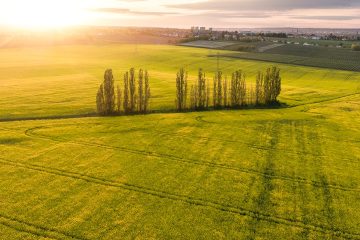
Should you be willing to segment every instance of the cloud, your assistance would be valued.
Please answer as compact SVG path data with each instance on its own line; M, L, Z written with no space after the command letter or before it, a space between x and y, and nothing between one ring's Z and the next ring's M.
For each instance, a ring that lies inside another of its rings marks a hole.
M319 8L323 9L340 8L347 8L360 7L360 0L222 0L224 1L213 0L200 2L187 4L167 5L170 7L185 9L210 10L239 11L250 11L254 10L256 11L260 10L271 11L279 11L299 9L314 9Z
M340 21L355 20L360 20L360 16L291 16L290 18L294 19L305 20L328 20L332 21L336 20Z
M200 25L210 27L218 27L222 28L231 27L323 27L335 28L345 26L354 28L359 26L360 22L360 0L99 0L97 5L92 7L91 11L100 14L94 14L101 19L109 19L103 22L108 21L112 24L117 23L125 25L153 26L176 27L189 27L193 25Z
M90 11L101 13L118 14L138 15L151 16L157 16L172 15L177 13L171 12L165 12L147 11L135 11L130 9L124 8L96 8L94 9L90 9Z
M194 14L193 15L193 16L202 17L206 17L215 19L226 18L245 18L252 19L250 18L259 19L269 18L273 16L270 14L258 12L218 12L212 11L210 12Z

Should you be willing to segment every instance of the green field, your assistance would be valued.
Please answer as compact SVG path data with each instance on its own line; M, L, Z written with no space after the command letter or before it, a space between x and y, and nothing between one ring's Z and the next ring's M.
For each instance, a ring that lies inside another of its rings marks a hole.
M116 81L122 81L123 75L131 66L148 69L150 75L153 96L151 104L152 110L165 111L174 109L175 81L176 73L180 67L186 67L191 79L196 79L198 68L202 67L211 81L217 66L217 59L209 56L218 53L212 50L170 46L144 45L109 45L105 46L70 46L50 48L0 49L0 119L26 118L93 114L95 110L95 100L98 87L102 81L105 69L113 68ZM257 72L275 64L281 68L284 81L283 85L284 91L279 100L291 106L335 98L360 91L360 74L354 72L302 67L298 67L282 64L226 58L221 58L219 62L220 69L228 76L237 69L243 69L249 81L255 81L255 76ZM220 51L221 55L232 53L227 51Z
M360 41L353 41L347 40L349 41L335 40L318 40L308 39L299 37L291 38L293 37L285 38L275 38L269 37L271 38L266 38L266 40L271 41L279 41L284 42L284 41L288 42L293 42L293 43L297 42L301 44L306 43L308 43L321 46L333 48L334 47L341 45L346 48L350 49L353 43L354 44L359 44L360 42Z
M353 51L349 49L331 47L317 46L307 46L291 44L280 44L267 41L263 42L238 43L230 41L195 41L187 43L183 46L194 47L198 47L212 49L213 53L208 55L213 57L218 56L214 49L234 51L232 52L220 52L220 55L225 58L234 58L248 60L254 60L272 62L280 64L291 64L301 66L324 68L340 70L360 72L360 52Z
M188 67L191 79L195 79L197 69L202 66L211 80L217 64L211 50L170 46L146 45L108 45L104 46L72 46L24 49L0 49L0 58L0 239L330 239L360 239L360 80L360 73L282 64L276 64L282 69L283 89L280 100L286 107L278 109L257 109L184 113L164 113L174 108L175 76L178 67ZM106 68L113 68L116 80L121 80L123 73L132 66L149 69L153 98L150 107L159 113L147 115L111 117L83 117L94 113L96 91ZM220 67L228 75L234 70L243 68L249 80L254 80L256 72L274 63L226 58L220 60Z
M312 67L325 68L337 70L345 70L349 71L360 72L360 63L359 65L360 57L360 53L356 53L359 55L358 60L349 60L345 58L335 58L313 57L306 57L294 55L281 54L263 53L240 52L238 53L221 54L221 57L228 58L232 58L248 60L254 60L270 62L281 64L282 63L287 64L291 64L297 66L307 66ZM213 57L217 57L214 54Z

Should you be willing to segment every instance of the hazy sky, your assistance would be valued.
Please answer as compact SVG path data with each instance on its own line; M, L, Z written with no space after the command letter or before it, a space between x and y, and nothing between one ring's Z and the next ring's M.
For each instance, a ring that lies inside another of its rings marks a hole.
M80 24L103 25L138 26L183 27L189 27L193 25L199 25L209 27L319 27L346 28L360 28L360 0L220 0L98 0L0 0L0 24L31 25L45 25Z
M105 19L111 19L109 22L127 25L188 27L192 25L199 25L219 27L278 27L282 26L289 27L343 27L360 28L360 0L189 0L148 0L108 1L101 0L102 4L96 10L107 16L102 20L105 24L109 21ZM119 18L119 23L115 20Z

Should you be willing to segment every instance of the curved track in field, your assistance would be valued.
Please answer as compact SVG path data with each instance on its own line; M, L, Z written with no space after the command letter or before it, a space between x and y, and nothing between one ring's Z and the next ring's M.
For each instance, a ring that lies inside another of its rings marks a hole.
M14 217L10 217L0 213L0 224L12 229L22 232L30 234L38 238L54 239L61 240L69 239L80 240L85 240L85 238L81 237L65 232L61 231L51 228L36 224L23 220Z
M47 127L34 127L36 128L31 128L25 131L25 135L32 137L39 138L52 141L64 143L68 143L85 146L95 147L105 149L119 150L125 152L139 155L144 156L151 156L187 164L199 165L206 166L214 168L230 170L243 173L256 175L270 178L275 179L287 181L310 185L321 188L324 185L320 182L309 179L297 177L292 177L284 175L277 175L270 173L259 171L255 169L240 167L235 167L230 165L211 162L181 157L169 154L165 154L151 151L141 150L137 150L125 147L116 146L112 146L104 144L100 144L82 141L71 141L63 139L58 138L54 138L44 135L36 134L35 130L39 129L43 129ZM349 187L337 184L328 184L327 187L334 189L343 191L356 192L360 192L360 189L358 188ZM270 147L270 149L264 148L263 150L272 150Z
M243 216L247 216L255 219L277 224L285 225L325 234L330 234L333 236L341 237L347 239L360 239L360 233L354 233L318 224L314 224L297 219L282 217L243 208L217 202L202 199L184 195L176 194L144 187L122 182L118 182L80 173L72 172L54 168L40 166L40 165L20 163L15 162L0 158L0 162L15 167L28 169L46 174L50 174L70 178L108 187L118 188L136 192L160 198L165 198L170 200L179 201L202 207L207 207L221 211Z

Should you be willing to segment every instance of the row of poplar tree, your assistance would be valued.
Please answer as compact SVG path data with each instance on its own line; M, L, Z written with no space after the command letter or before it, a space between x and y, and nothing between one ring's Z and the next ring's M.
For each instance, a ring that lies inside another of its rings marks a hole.
M236 71L232 74L230 82L225 75L220 71L216 72L211 86L202 69L199 69L197 81L189 87L188 82L188 73L182 68L178 71L176 79L176 98L175 103L176 107L176 111L201 110L205 110L211 108L219 109L224 108L239 108L247 106L266 106L278 103L277 99L281 91L281 82L280 69L277 67L272 67L263 72L258 72L255 87L248 87L245 75L241 70ZM99 87L96 100L98 113L103 115L145 113L149 113L150 89L149 76L147 71L141 70L136 74L135 69L132 68L124 74L122 87L118 84L115 91L115 84L113 74L111 68L105 71L103 83Z
M272 67L263 72L258 72L256 79L255 89L251 85L250 89L246 82L245 74L240 70L236 71L233 73L230 81L228 81L221 71L216 72L213 78L213 85L211 88L209 80L207 80L205 74L201 68L199 71L197 81L189 87L188 82L188 74L182 67L177 74L176 83L176 98L175 103L177 111L196 110L205 110L211 107L218 109L225 108L239 108L250 105L255 106L266 106L274 104L278 102L277 98L280 94L281 90L281 82L280 69L277 67Z
M115 92L115 84L113 74L111 69L106 70L104 76L104 81L100 86L98 90L96 100L97 108L97 112L102 115L110 115L123 113L127 114L140 113L146 113L149 111L150 89L149 78L148 71L140 69L137 75L134 70L136 69L132 68L123 75L123 86L117 85Z

